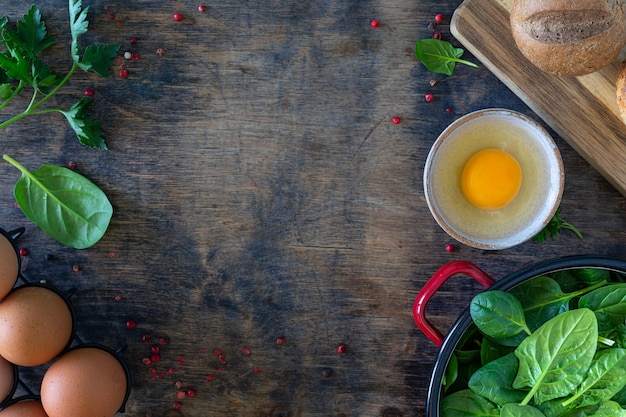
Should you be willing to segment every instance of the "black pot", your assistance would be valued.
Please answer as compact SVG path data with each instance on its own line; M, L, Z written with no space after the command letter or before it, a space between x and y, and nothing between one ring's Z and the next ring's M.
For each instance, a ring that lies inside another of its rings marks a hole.
M460 316L450 329L445 338L425 317L425 309L428 302L442 284L449 278L458 274L468 275L479 282L490 290L507 290L520 283L535 277L560 271L585 268L604 269L620 273L626 274L626 261L609 258L586 256L572 256L545 261L518 271L496 282L491 277L474 265L468 262L458 261L445 265L436 272L419 293L415 301L413 312L415 322L425 335L441 348L436 359L429 385L426 403L426 417L439 417L439 405L442 395L442 380L449 361L459 341L472 322L468 307Z

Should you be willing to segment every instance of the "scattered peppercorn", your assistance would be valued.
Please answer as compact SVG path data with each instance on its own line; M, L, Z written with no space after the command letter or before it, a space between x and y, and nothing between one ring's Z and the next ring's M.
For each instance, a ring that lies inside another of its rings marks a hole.
M179 22L183 20L183 16L182 13L178 13L178 12L173 14L173 20L177 22Z
M121 301L122 297L120 295L116 295L114 299L118 302Z
M394 116L392 119L393 124L397 124L396 125L400 123L401 122L401 118L398 116Z
M138 61L140 58L140 54L138 53L131 53L130 59L134 61Z
M378 28L380 26L380 22L377 20L375 19L371 21L371 24L372 28Z
M27 256L29 253L29 251L25 248L20 248L19 251L20 256Z
M436 22L438 24L442 23L443 19L443 15L439 13L434 16L435 23Z
M447 106L446 111L447 113L452 114L453 112L452 108L448 107Z
M131 37L130 39L130 43L132 44L136 44L138 41L139 40L135 37Z
M183 382L179 380L178 379L175 383L175 387L179 390L182 388Z
M176 410L180 410L182 406L182 403L178 401L177 400L174 404L174 409Z
M76 167L76 163L73 161L68 161L67 166L70 169L75 169Z
M347 345L344 343L340 343L337 348L337 352L340 354L345 354L347 351Z
M147 366L151 365L152 363L151 359L147 357L143 357L145 358L142 358L142 363Z
M123 69L119 71L119 74L120 78L127 78L129 74L129 71L127 69Z
M214 378L213 375L207 375L206 379L208 380L206 381L213 381Z
M196 395L196 391L192 388L188 388L186 393L188 398L194 398Z
M156 53L159 56L163 56L165 54L165 50L162 48L157 48Z
M449 253L453 252L455 248L454 247L452 244L447 244L445 248L448 253Z
M436 31L435 31L432 36L433 39L440 40L442 39L442 34L440 32Z
M178 399L182 399L186 398L187 395L185 391L179 390L176 395Z
M438 82L437 80L433 79L432 78L429 82L429 84L431 87L436 85Z
M91 88L86 88L84 91L85 96L90 97L92 97L94 95L95 91Z
M426 93L428 94L425 94L424 98L426 102L432 102L434 99L434 95L430 93Z
M198 6L198 11L201 12L205 12L206 8L206 6L202 4Z
M242 351L243 355L248 356L251 354L251 350L247 347L243 347L245 348L242 348Z
M143 334L142 337L142 342L145 343L150 343L152 339L152 336L148 334Z
M126 323L126 328L132 330L136 328L136 322L133 320L128 320Z
M131 52L127 51L124 54L124 58L128 60L132 59L131 58Z
M80 266L78 265L73 265L72 269L74 272L78 272L80 270Z
M154 363L159 362L161 358L161 356L159 354L155 353L151 355L150 360Z
M276 345L281 346L285 344L285 338L283 337L278 337L276 340Z

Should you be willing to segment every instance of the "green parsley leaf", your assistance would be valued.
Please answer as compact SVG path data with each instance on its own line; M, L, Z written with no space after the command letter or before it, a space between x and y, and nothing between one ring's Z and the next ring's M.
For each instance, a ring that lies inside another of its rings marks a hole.
M561 218L560 215L561 208L559 207L551 219L541 232L534 236L532 240L536 242L541 242L545 241L548 237L552 240L564 229L572 231L579 239L583 239L582 235L578 229L570 223Z
M75 104L68 110L59 110L66 118L82 144L94 148L107 149L101 127L101 123L97 120L87 115L86 112L87 108L92 104L93 100L85 97Z
M4 84L0 84L0 100L3 100L9 97L10 97L11 94L13 90L11 84L7 83L2 83Z
M81 11L82 4L82 0L70 0L69 3L70 25L72 39L71 44L71 52L72 58L75 63L79 63L80 59L79 52L80 54L80 46L78 43L78 38L83 34L87 32L89 23L87 19L87 14L89 7L87 7Z
M114 45L99 44L95 45L88 45L85 50L82 59L77 63L79 67L85 71L92 70L102 76L106 76L110 74L110 68L116 57L120 47L120 45Z
M34 58L38 54L54 44L55 42L54 37L47 34L45 23L41 21L41 13L34 4L23 17L23 20L17 21L17 32L8 31L16 37L14 40L17 46L18 44L21 51L27 54L30 58Z

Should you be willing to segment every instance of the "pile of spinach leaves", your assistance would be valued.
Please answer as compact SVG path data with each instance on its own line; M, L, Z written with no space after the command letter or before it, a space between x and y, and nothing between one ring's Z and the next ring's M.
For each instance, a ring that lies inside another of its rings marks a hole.
M469 305L473 323L463 335L449 361L443 380L443 397L440 403L440 416L445 417L590 417L626 416L626 276L603 269L583 268L532 278L507 291L491 290L477 295Z

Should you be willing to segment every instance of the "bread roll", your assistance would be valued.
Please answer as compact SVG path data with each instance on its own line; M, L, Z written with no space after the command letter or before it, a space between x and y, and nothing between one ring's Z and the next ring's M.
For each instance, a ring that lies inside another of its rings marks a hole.
M512 33L518 48L527 59L545 72L561 76L577 76L597 71L615 60L626 43L626 21L624 0L513 0L510 17Z
M616 86L617 100L618 108L619 106L620 115L624 123L626 123L626 61L621 66L620 70L618 74Z

